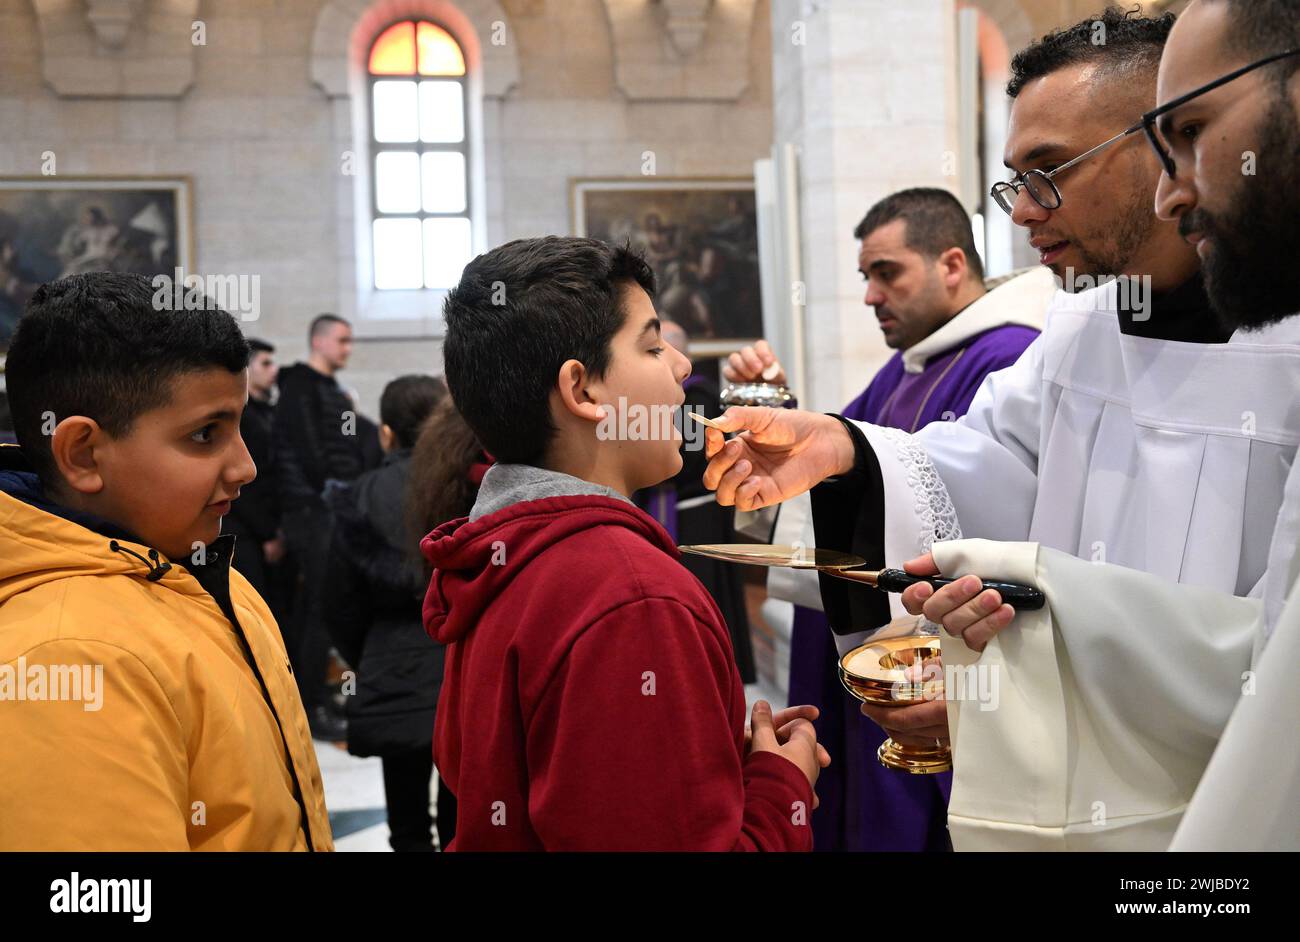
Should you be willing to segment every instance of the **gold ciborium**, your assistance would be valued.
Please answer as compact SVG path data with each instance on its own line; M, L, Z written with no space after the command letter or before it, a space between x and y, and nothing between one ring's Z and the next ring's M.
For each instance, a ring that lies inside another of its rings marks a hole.
M858 700L890 708L942 698L944 688L938 635L919 632L920 620L912 617L897 620L874 631L873 640L848 652L839 660L839 676L844 687ZM912 575L900 569L868 570L864 558L844 553L799 545L708 544L679 546L680 551L742 564L810 570L884 591L899 593L922 581L937 590L957 580L945 577ZM887 738L877 753L884 766L921 775L951 770L951 750L937 740L934 746L907 746ZM1042 591L1031 585L983 580L983 588L998 592L1003 602L1018 610L1039 610L1047 603Z
M943 697L943 676L938 660L940 651L938 634L919 634L920 619L908 616L881 627L872 641L855 648L839 659L838 671L843 686L859 700L877 705L895 707ZM914 577L900 570L866 570L862 557L818 548L786 545L710 544L679 546L680 551L744 564L814 570L835 577L897 592L914 582L925 581L936 587L952 580L933 577ZM887 738L877 753L883 766L920 775L951 770L951 750L940 742L930 747L908 746ZM1030 592L1041 597L1037 590L995 583L1013 596Z
M941 699L943 695L943 673L941 668L939 639L936 634L914 634L870 641L849 651L839 660L838 671L842 685L858 700L880 706L895 707ZM886 738L877 751L878 760L886 767L915 774L930 774L952 770L950 747L937 740L932 746L908 745Z

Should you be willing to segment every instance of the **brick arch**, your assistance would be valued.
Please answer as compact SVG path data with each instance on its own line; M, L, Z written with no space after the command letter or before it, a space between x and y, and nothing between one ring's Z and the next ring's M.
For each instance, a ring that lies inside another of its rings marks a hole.
M310 53L310 67L312 80L331 97L348 97L352 90L351 81L364 67L370 44L384 26L404 18L428 18L445 27L461 45L466 55L467 71L480 82L482 96L502 99L519 80L517 45L506 14L499 0L382 0L328 0L317 16ZM499 36L505 40L494 45L493 39Z

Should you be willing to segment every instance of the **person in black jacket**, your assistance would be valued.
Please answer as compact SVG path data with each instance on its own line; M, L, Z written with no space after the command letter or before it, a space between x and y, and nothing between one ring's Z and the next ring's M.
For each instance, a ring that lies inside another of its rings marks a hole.
M380 439L387 454L382 467L362 474L352 485L331 481L324 494L334 518L325 585L324 614L334 644L353 670L354 689L347 699L348 751L356 756L382 756L391 845L395 851L433 851L429 806L434 715L443 671L443 648L426 634L420 616L427 578L422 561L411 548L418 540L407 510L412 449L423 422L447 393L442 381L429 376L408 375L390 382L382 393Z
M448 395L438 405L421 430L412 452L408 482L407 514L411 537L408 547L412 558L422 572L422 585L429 584L433 567L420 551L421 538L448 521L468 516L475 502L480 484L493 462ZM448 847L455 833L457 801L443 780L438 782L436 827L441 849ZM427 796L432 754L433 715L429 716L427 727L422 730L421 785L416 786L417 772L409 774L410 790L421 797L409 799L412 808ZM435 699L442 680L442 668L440 663L435 676L413 678L414 689L430 691ZM401 786L400 758L396 764L397 774L388 776ZM410 754L413 765L416 752Z
M334 314L322 314L314 319L309 330L310 354L308 361L282 369L279 374L279 396L274 423L272 463L281 510L282 526L291 556L300 573L292 627L286 643L314 738L338 742L346 740L346 723L332 709L326 677L329 660L329 640L322 616L326 554L330 542L331 518L322 496L328 480L353 481L369 467L369 455L379 456L370 439L374 434L374 425L364 421L334 375L346 367L353 346L350 323Z
M0 444L17 444L16 435L12 427L12 419L5 390L0 390Z
M267 566L275 566L285 554L285 543L279 531L279 515L271 455L274 410L272 398L278 370L272 345L260 339L247 338L251 352L248 370L248 400L240 422L240 433L258 470L257 478L241 488L240 495L223 521L223 532L235 534L237 538L233 566L244 575L263 598L272 603ZM272 604L273 611L279 616L278 606Z

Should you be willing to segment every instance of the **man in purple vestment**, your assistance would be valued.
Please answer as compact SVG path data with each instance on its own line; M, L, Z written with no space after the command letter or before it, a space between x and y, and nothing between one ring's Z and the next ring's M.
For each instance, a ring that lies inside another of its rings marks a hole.
M986 291L981 261L974 246L970 219L958 200L944 189L918 188L893 193L873 206L853 232L859 243L859 267L868 286L864 301L874 312L888 346L897 351L866 388L842 413L846 417L913 432L932 421L951 421L964 414L986 375L1013 364L1036 336L1055 284L1046 270L1031 271ZM825 744L833 760L818 780L819 807L812 816L815 850L915 851L948 849L946 809L952 774L914 775L883 768L875 755L886 733L862 714L838 681L836 647L824 613L796 604L792 634L789 703L819 706L818 741ZM754 380L777 360L763 342L731 355L723 373L731 381ZM783 374L770 381L785 383Z

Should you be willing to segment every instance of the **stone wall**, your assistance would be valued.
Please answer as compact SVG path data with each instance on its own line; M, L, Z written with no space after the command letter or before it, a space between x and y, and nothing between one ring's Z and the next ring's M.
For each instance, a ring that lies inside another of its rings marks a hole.
M193 180L197 272L260 274L262 315L248 330L275 343L285 363L306 355L305 326L317 312L343 310L355 290L353 179L342 176L342 153L353 140L353 106L349 96L331 96L313 78L313 39L330 0L143 0L119 48L105 45L85 16L86 5L66 0L0 0L0 176L40 175L44 152L54 152L58 175L187 175ZM669 44L691 42L670 31L661 10L646 18L641 0L501 0L506 36L519 69L518 80L485 114L490 145L486 200L492 213L485 245L511 238L570 231L570 178L639 176L645 150L655 151L657 176L747 176L772 147L769 0L718 0L691 57ZM359 391L363 411L374 415L384 382L401 372L440 372L440 343L419 321L411 333L360 341L341 381ZM206 44L192 48L187 82L183 58L151 70L139 67L161 43L153 28L174 36L178 16L191 7L204 26ZM116 58L136 65L99 72L46 74L60 58L103 66ZM690 62L694 79L681 88L657 80L676 62ZM674 23L690 32L692 11L684 9ZM417 13L423 6L414 0L404 7Z

